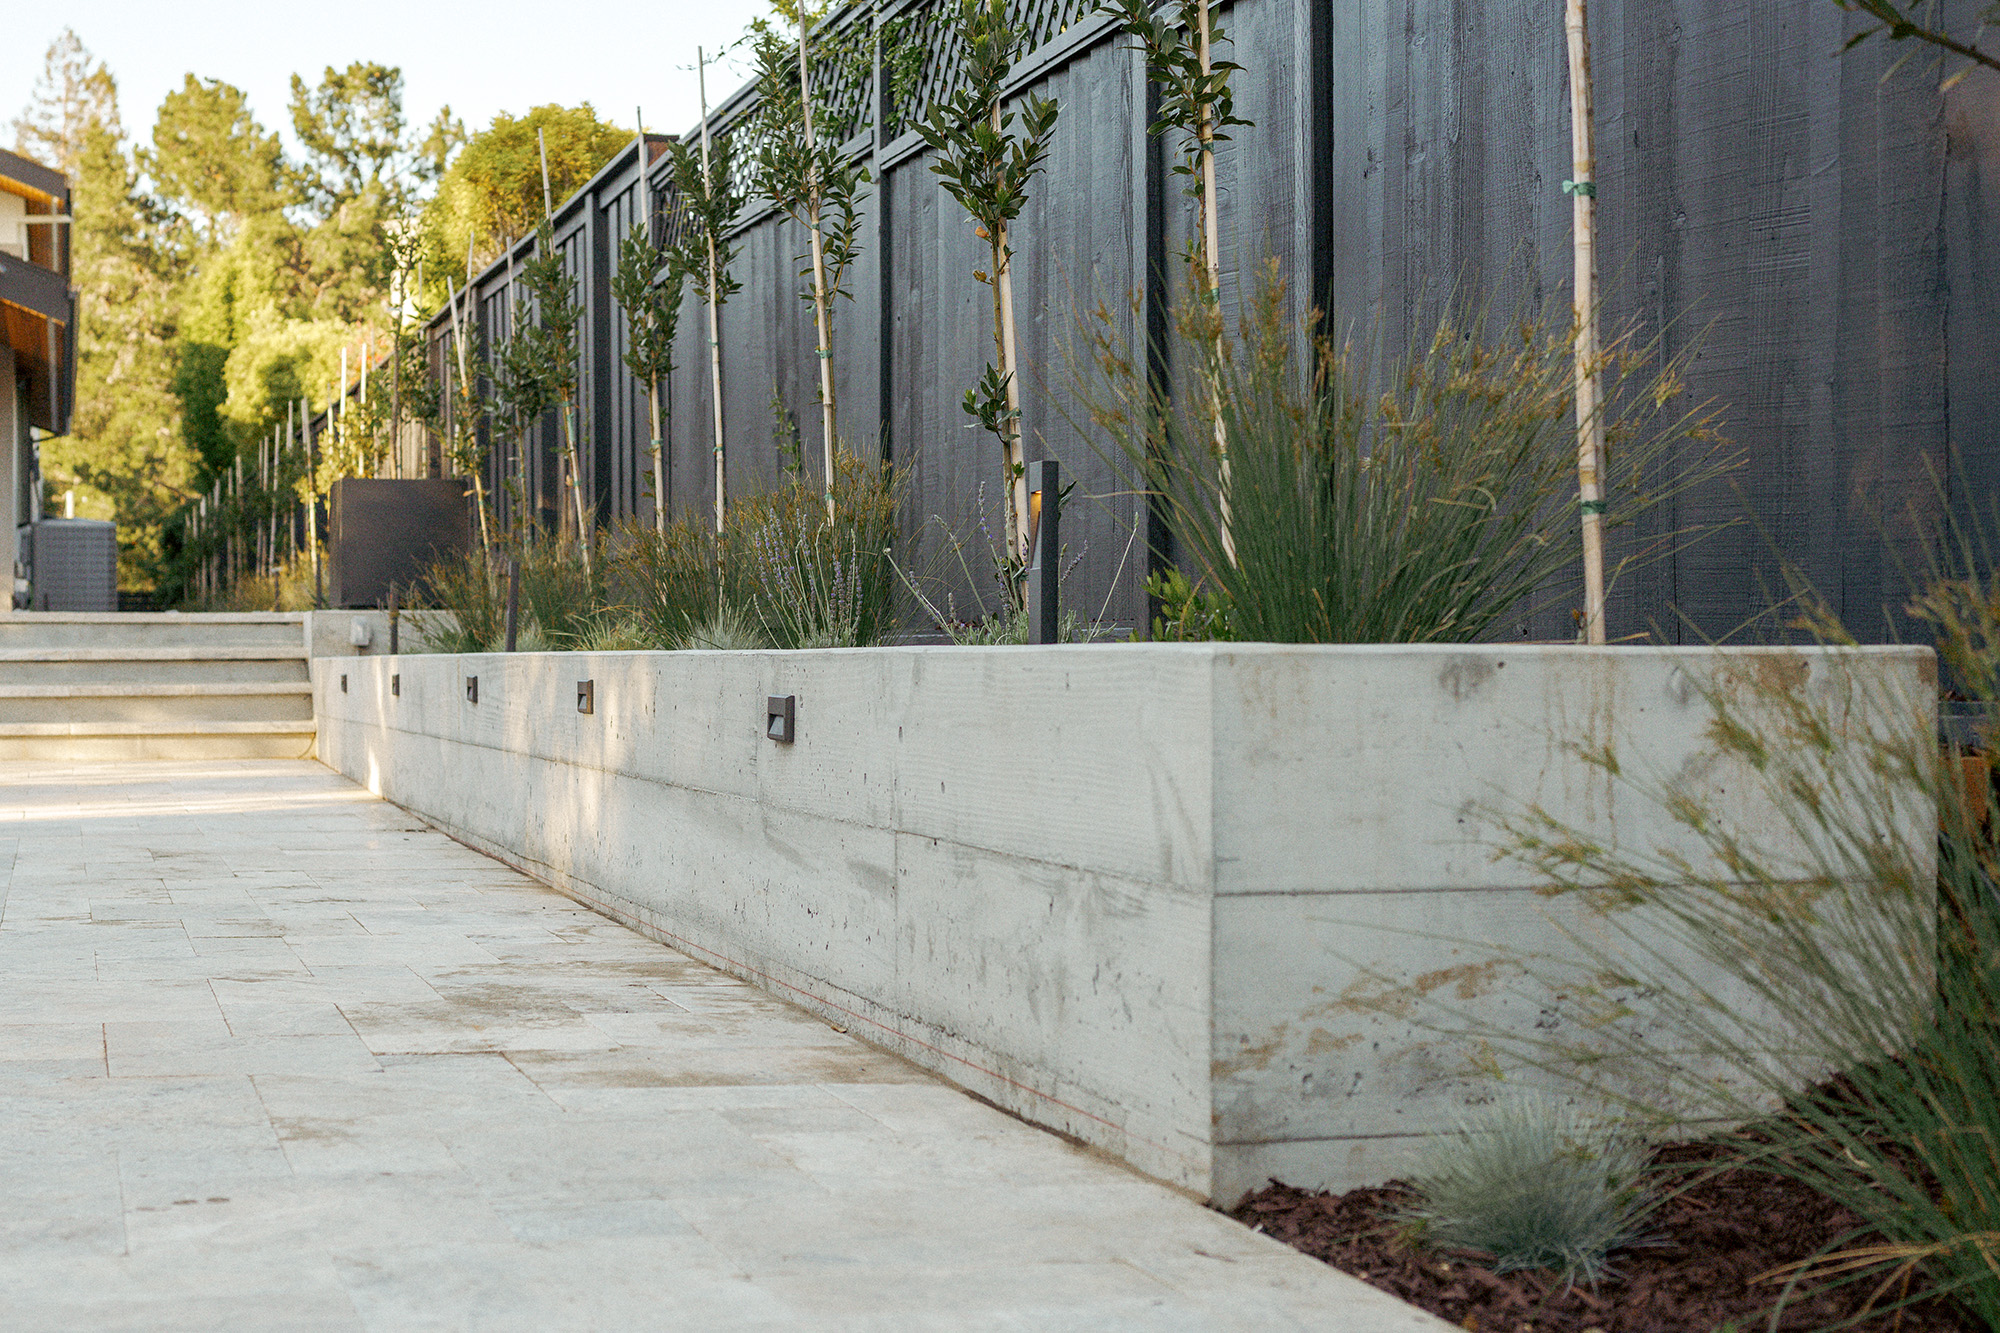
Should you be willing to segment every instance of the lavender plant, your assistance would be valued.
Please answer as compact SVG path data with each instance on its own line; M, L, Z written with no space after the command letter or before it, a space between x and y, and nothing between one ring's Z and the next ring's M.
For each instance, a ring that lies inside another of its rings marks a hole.
M899 478L891 471L861 463L844 450L835 455L835 518L829 519L821 496L800 480L747 499L739 507L731 541L732 594L778 648L860 646L881 642L894 626L893 571L888 554L895 536Z

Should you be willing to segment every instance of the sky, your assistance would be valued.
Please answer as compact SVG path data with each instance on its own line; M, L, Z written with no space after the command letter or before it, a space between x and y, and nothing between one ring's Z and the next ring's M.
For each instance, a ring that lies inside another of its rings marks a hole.
M719 48L736 40L751 19L769 10L764 0L561 0L536 4L499 0L480 4L354 0L322 11L264 0L184 0L183 5L135 0L69 0L61 6L39 8L49 28L39 32L26 17L9 20L9 41L0 44L0 126L9 126L31 95L48 45L66 23L119 80L121 112L129 134L145 142L161 99L191 72L243 88L260 123L283 132L290 148L289 77L296 72L315 85L323 69L365 59L402 68L405 78L405 107L412 124L424 127L445 103L472 131L486 126L498 111L520 114L536 104L592 102L600 116L629 129L641 108L649 130L680 134L698 121L696 47ZM747 63L740 60L708 80L711 106L747 79ZM11 128L0 139L10 147Z

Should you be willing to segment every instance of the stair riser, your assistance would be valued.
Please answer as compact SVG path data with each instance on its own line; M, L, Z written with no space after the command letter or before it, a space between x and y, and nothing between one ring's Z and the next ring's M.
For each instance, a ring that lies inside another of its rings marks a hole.
M292 759L313 758L314 740L310 735L248 736L166 736L128 737L0 737L0 761L17 760L77 762L113 762L143 760Z
M64 699L0 699L0 723L128 722L269 721L311 721L313 714L310 695L253 695L241 696L119 697L75 697Z
M309 680L308 665L303 659L239 661L190 661L0 662L0 684L52 686L66 685L279 682L303 682Z

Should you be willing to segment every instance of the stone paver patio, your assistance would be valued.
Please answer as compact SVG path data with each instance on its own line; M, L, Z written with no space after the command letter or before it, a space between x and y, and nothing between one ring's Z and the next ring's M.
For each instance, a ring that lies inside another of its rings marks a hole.
M1442 1329L1442 1324L1105 1160L1011 1118L790 1006L607 920L445 837L311 762L0 766L0 1328L27 1329L985 1329Z

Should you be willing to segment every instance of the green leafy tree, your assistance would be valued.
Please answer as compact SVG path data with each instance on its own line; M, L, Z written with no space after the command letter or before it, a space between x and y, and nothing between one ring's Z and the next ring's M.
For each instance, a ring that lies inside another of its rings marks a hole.
M974 276L992 289L995 356L976 387L967 391L963 408L1000 442L1006 477L1008 583L1018 602L1024 591L1021 581L1031 552L1026 471L1020 432L1021 417L1011 264L1010 226L1025 207L1028 184L1043 166L1059 112L1058 102L1030 93L1023 100L1016 132L1016 113L1005 109L1003 97L1023 35L1011 22L1005 0L962 0L959 19L964 65L960 89L934 107L919 131L937 156L930 168L971 217L990 250L989 267Z
M534 108L523 117L499 114L488 128L472 136L441 175L436 192L425 208L423 222L429 271L434 275L429 300L442 298L444 274L459 270L470 251L474 265L487 264L537 227L545 213L537 133L546 144L551 192L558 203L570 195L631 141L632 135L599 118L589 102L573 108L550 104Z
M1874 21L1848 39L1845 50L1878 36L1892 42L1914 41L1967 62L1945 80L1947 90L1977 66L2000 71L2000 49L1995 49L1987 35L1989 29L2000 28L2000 3L1988 0L1976 10L1978 26L1969 37L1957 35L1936 24L1937 8L1934 0L1835 0L1842 9L1865 15Z
M180 89L170 92L161 104L152 133L153 147L140 158L160 197L192 225L202 246L219 248L250 218L276 212L291 201L290 184L278 136L263 129L252 116L243 90L218 80L205 80L189 73Z
M1228 436L1222 401L1225 328L1221 310L1220 201L1216 180L1216 145L1229 140L1228 129L1253 125L1234 114L1230 78L1241 66L1214 57L1214 48L1228 39L1211 20L1209 0L1180 0L1178 18L1169 22L1143 0L1108 0L1103 9L1116 18L1144 55L1149 78L1160 90L1159 112L1149 131L1153 136L1178 135L1179 159L1171 169L1188 181L1186 191L1195 204L1195 226L1184 258L1194 299L1177 310L1180 333L1202 349L1214 451L1220 478L1221 535L1230 561L1235 559Z
M327 66L317 87L309 87L300 75L292 75L290 113L295 133L307 156L298 177L303 191L322 216L330 216L343 204L372 194L392 213L405 208L440 177L465 136L462 124L444 106L421 141L413 136L403 108L403 74L399 68L357 61L340 70Z

